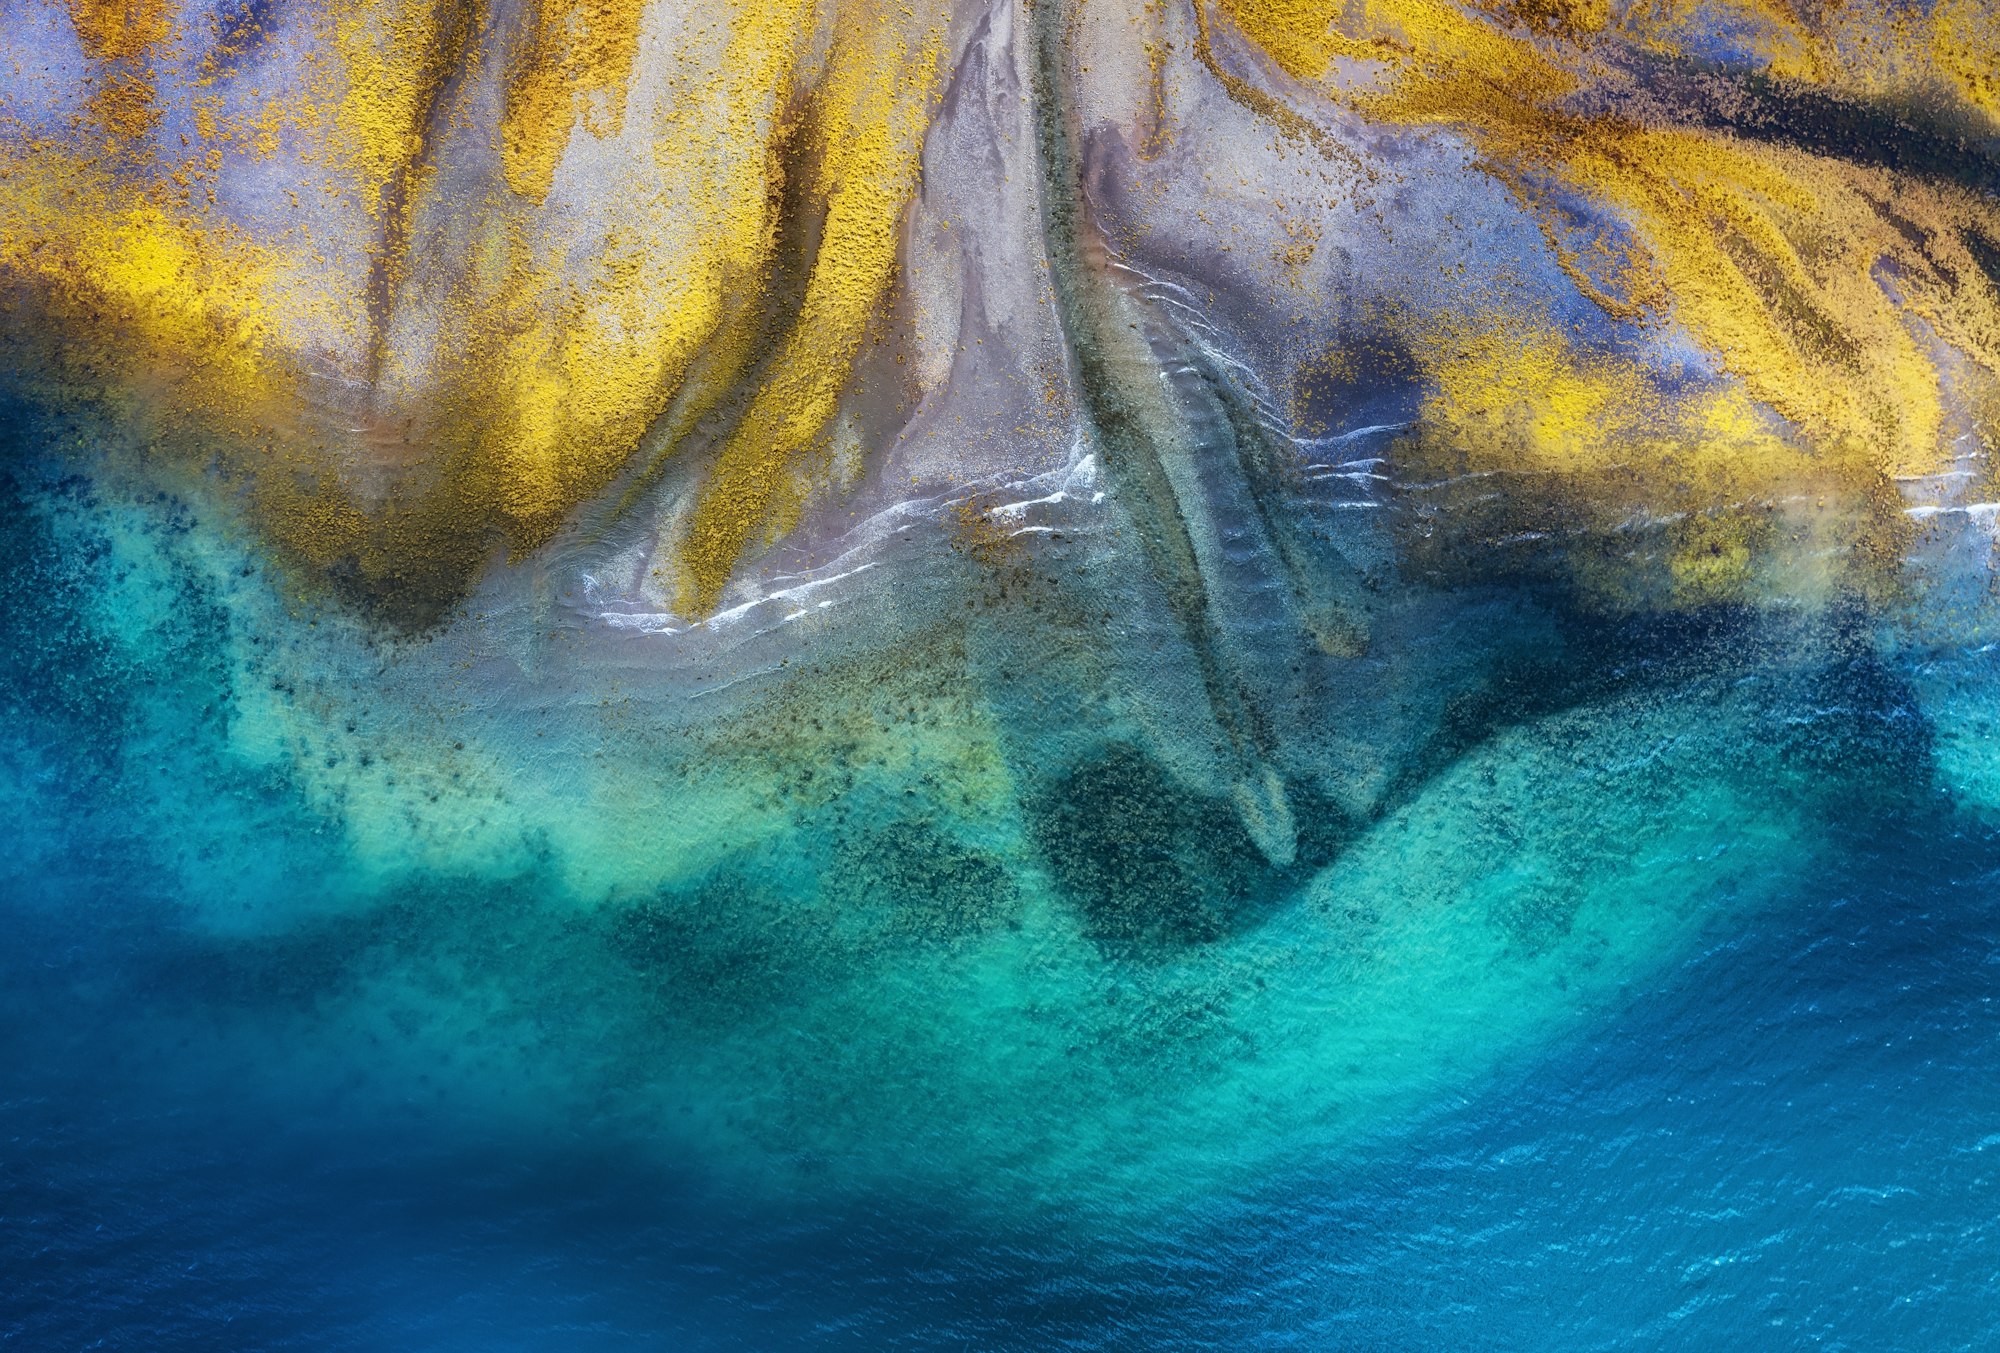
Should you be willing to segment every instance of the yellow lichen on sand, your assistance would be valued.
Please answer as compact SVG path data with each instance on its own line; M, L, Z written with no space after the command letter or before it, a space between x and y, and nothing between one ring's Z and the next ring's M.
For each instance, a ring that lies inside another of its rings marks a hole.
M1658 423L1666 411L1667 401L1637 364L1607 355L1580 353L1558 330L1531 322L1487 316L1470 325L1445 324L1417 336L1412 348L1432 380L1422 413L1429 425L1451 429L1469 450L1468 468L1556 472L1596 468Z
M422 160L427 147L428 124L445 83L460 69L466 46L482 19L477 7L448 0L360 0L331 16L326 51L332 62L323 77L337 90L333 116L335 160L354 176L356 192L365 211L377 218L396 205L388 200L399 179Z
M182 97L196 143L176 152L158 132L151 68L176 35L169 0L70 0L70 16L100 90L145 89L55 145L11 141L0 196L0 272L59 314L72 352L103 348L111 383L144 389L202 451L240 473L272 534L318 566L391 590L482 558L494 539L531 550L622 476L692 450L704 457L686 511L673 522L675 604L693 615L713 610L743 556L791 526L813 486L857 356L888 298L938 80L942 16L856 0L752 0L708 16L626 0L542 0L509 32L486 5L436 0L339 0L280 29L303 48L298 83L268 97L207 71ZM1686 64L1691 32L1712 18L1725 71L1773 77L1778 99L1812 84L1841 98L1931 91L1966 119L1995 114L1992 0L1946 0L1919 16L1865 1L1810 17L1781 0L1606 5L1603 0L1218 0L1197 12L1196 54L1232 98L1336 155L1346 149L1296 106L1296 89L1265 89L1216 55L1211 25L1229 21L1286 75L1377 121L1456 135L1540 226L1558 266L1614 321L1682 326L1757 409L1781 417L1799 444L1863 477L1928 473L1948 451L1950 367L2000 373L2000 205L1972 188L1802 150L1660 111L1621 54ZM1618 447L1586 427L1729 426L1659 405L1660 391L1526 346L1513 359L1547 365L1531 445L1577 475ZM254 161L249 196L334 203L254 240L210 214L219 177ZM1437 356L1424 371L1439 394L1465 363ZM1690 452L1686 463L1727 481L1716 456ZM642 71L648 41L681 64ZM202 445L202 422L231 436Z
M643 445L672 455L706 416L733 417L683 534L679 603L695 615L710 610L744 551L788 518L808 485L802 460L830 421L860 345L894 274L900 221L915 185L916 158L934 97L941 28L909 10L805 0L759 0L730 15L713 65L678 73L648 128L661 186L575 263L573 239L511 221L474 254L465 293L442 307L453 355L446 383L471 470L518 550L542 544L580 503L605 490ZM544 74L519 66L510 73L510 99L541 99L558 86L568 94L530 117L529 103L510 102L499 143L509 189L535 203L552 187L561 156L544 161L545 135L569 139L577 116L595 138L621 133L626 93L593 116L590 102L627 77L631 51L595 38L580 48L551 46L548 13L536 47ZM775 257L781 232L815 222L818 236L795 316L782 314Z
M157 122L156 93L150 62L154 49L168 40L174 30L168 0L68 0L68 12L81 48L95 67L89 105L94 116L113 137L124 138L142 137Z
M320 570L358 563L382 577L406 566L407 541L385 554L379 524L358 508L347 491L341 447L309 412L309 381L271 335L329 325L329 300L293 283L306 263L229 226L193 220L165 193L69 157L60 146L42 145L31 155L0 157L0 273L31 300L15 302L4 351L6 378L15 390L48 407L110 420L109 452L134 451L146 458L150 473L216 471L245 490L245 500L280 552ZM39 341L41 331L61 335L54 345ZM415 539L419 557L430 547L421 533Z
M41 143L25 153L0 153L0 275L31 284L74 329L69 343L108 359L127 383L148 380L161 357L183 369L181 401L237 409L262 397L268 387L262 342L292 293L277 283L286 266L272 250L231 229L194 223L142 187L64 153L61 147Z
M1863 490L1844 525L1842 547L1868 549L1893 508L1889 482L1860 447L1809 447L1736 385L1705 378L1670 382L1626 354L1583 346L1545 320L1501 305L1430 323L1408 335L1409 346L1431 381L1416 431L1398 447L1405 472L1443 484L1506 475L1500 492L1482 491L1453 510L1468 513L1468 521L1446 525L1453 542L1486 531L1504 537L1550 533L1566 538L1561 558L1581 591L1608 605L1688 605L1739 599L1781 531L1785 505L1831 490ZM1651 522L1663 536L1663 575L1653 579L1633 528Z
M607 239L582 287L518 238L511 245L515 258L484 334L476 314L468 352L488 355L467 372L493 392L502 407L488 450L500 506L524 545L540 543L581 499L603 488L677 396L708 409L727 391L683 388L695 359L718 347L740 358L718 363L734 374L761 308L777 221L777 142L785 135L783 104L818 17L811 3L766 3L747 8L732 19L723 58L664 114L651 155L677 189L661 233L683 245L668 255L642 230ZM724 109L719 127L708 115Z
M68 357L102 354L103 393L188 433L154 440L237 472L272 538L372 595L447 586L445 574L475 566L496 537L530 550L646 452L655 461L681 452L699 426L722 441L685 535L684 604L709 608L741 555L793 512L810 483L809 462L894 275L899 229L937 82L941 17L843 0L752 0L711 16L653 15L683 64L651 75L634 105L635 63L648 20L643 0L547 0L509 34L482 5L436 0L340 0L279 32L223 33L184 98L194 141L84 127L52 144L14 139L0 199L0 272L62 323ZM167 0L126 8L76 0L75 23L94 59L140 68L169 29ZM213 187L231 173L327 206L257 236L220 224ZM230 74L261 41L289 41L301 55L296 79L269 92ZM613 187L582 206L548 200L573 152ZM106 166L136 154L145 173L117 175Z
M627 93L646 8L644 0L540 0L532 32L513 63L500 120L499 139L507 183L517 193L538 203L546 196L573 129L579 120L597 137L616 135L623 125Z
M790 526L800 498L803 459L815 448L835 412L842 386L895 274L901 216L915 186L918 156L934 90L940 32L869 15L869 8L856 5L836 36L828 78L813 107L808 144L814 193L826 206L821 238L798 315L704 488L684 544L678 604L694 614L711 610L744 547Z
M1822 455L1867 477L1929 473L1949 454L1939 344L1990 375L2000 375L2000 294L1980 255L2000 240L2000 204L1970 188L1657 117L1621 71L1601 60L1609 43L1679 57L1674 35L1696 10L1691 4L1637 5L1615 15L1586 3L1497 3L1466 10L1439 0L1370 0L1339 6L1319 0L1220 0L1223 11L1288 74L1378 122L1443 129L1463 138L1541 227L1559 267L1614 320L1681 324L1756 401L1788 419ZM1983 0L1947 0L1932 16L1935 51L1921 41L1923 26L1888 17L1878 26L1895 59L1869 57L1864 43L1812 33L1787 4L1742 5L1741 23L1761 34L1751 66L1761 74L1819 83L1838 93L1918 87L1941 70L1959 80L1972 103L1986 98L1992 69L1978 45L1992 40ZM1616 390L1546 370L1537 419L1580 417L1637 431L1659 413L1631 386ZM1526 440L1575 462L1621 455L1625 440L1579 435ZM1726 475L1727 460L1691 449L1689 465ZM1548 359L1524 339L1516 364Z
M1940 70L1957 85L1965 98L1992 118L2000 121L2000 7L1991 0L1941 0L1930 14L1931 52Z
M68 11L80 43L87 55L94 61L127 61L145 57L155 45L165 39L172 29L167 0L69 0Z
M1754 395L1819 438L1869 443L1892 474L1928 472L1943 453L1939 371L1912 328L1920 317L1946 342L1990 370L2000 372L2000 298L1971 255L1966 234L2000 225L2000 215L1972 194L1804 153L1704 133L1619 127L1545 141L1498 129L1485 138L1486 149L1543 181L1618 211L1637 242L1616 261L1643 307L1682 324ZM1561 210L1524 191L1521 195L1548 220Z

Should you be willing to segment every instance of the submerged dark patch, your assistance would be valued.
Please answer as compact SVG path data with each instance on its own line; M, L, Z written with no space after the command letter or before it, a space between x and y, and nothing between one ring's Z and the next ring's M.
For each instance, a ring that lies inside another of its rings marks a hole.
M1003 861L990 853L969 848L927 820L908 820L891 825L845 845L828 883L837 899L887 905L891 927L931 940L948 940L987 932L1012 915L1018 904L1018 890Z
M1088 937L1112 950L1178 949L1219 940L1253 925L1297 886L1308 870L1326 861L1345 837L1335 809L1315 794L1296 795L1302 823L1300 856L1291 866L1274 867L1259 850L1230 798L1189 791L1156 759L1130 743L1114 743L1072 769L1029 806L1031 830L1049 872L1062 896L1075 907Z
M80 532L74 540L61 540L41 504L46 498L87 500L90 491L80 479L68 478L37 494L15 471L0 472L0 708L14 727L30 722L78 760L100 763L114 754L129 720L131 687L136 675L128 656L94 619L94 590L111 554L109 543L101 534Z

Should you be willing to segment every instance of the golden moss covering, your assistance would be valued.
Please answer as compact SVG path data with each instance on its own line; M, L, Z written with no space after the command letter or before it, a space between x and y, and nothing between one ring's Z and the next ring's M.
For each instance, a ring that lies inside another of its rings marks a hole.
M785 529L792 503L783 492L794 462L813 447L834 412L838 394L896 267L898 216L914 185L919 142L908 130L921 126L937 56L935 33L918 49L871 34L837 34L829 79L813 110L809 128L818 151L812 166L814 196L825 202L823 237L798 316L741 422L726 443L699 507L688 544L682 605L695 613L711 608L732 563L758 533Z
M539 10L538 23L510 74L501 121L501 150L508 185L516 192L537 202L546 196L570 134L579 117L595 136L615 135L623 126L626 92L646 7L638 0L551 0Z
M1775 562L1774 546L1804 540L1885 563L1899 546L1901 515L1889 479L1860 445L1811 450L1737 385L1713 381L1669 382L1623 354L1587 348L1544 321L1495 309L1460 322L1433 326L1415 340L1416 355L1434 379L1417 431L1399 450L1407 469L1449 491L1465 490L1448 508L1462 519L1434 566L1479 568L1478 556L1452 560L1450 545L1469 531L1502 541L1560 539L1567 547L1556 555L1584 594L1613 609L1685 606L1740 599ZM1845 576L1789 577L1778 591L1796 600L1838 586L1869 586L1875 570L1843 568ZM1525 486L1518 491L1492 491L1496 471ZM1829 513L1829 495L1853 495Z
M93 65L90 108L104 130L113 138L136 137L148 131L158 118L150 59L155 48L169 39L173 28L167 0L69 0L68 10L79 44Z
M246 487L262 525L297 557L356 591L427 614L457 591L498 539L531 549L628 467L643 442L652 458L676 453L696 434L720 446L686 536L683 605L710 609L743 550L782 526L812 482L812 458L895 271L897 234L936 90L942 20L931 14L846 0L763 0L693 18L634 3L552 0L498 25L483 4L441 0L344 0L260 32L219 31L197 82L182 82L165 109L88 130L0 136L0 276L14 297L7 367L40 398L102 408L107 394L149 391L140 438L155 455L228 472ZM93 59L137 68L168 31L165 6L110 9L77 0L75 22ZM296 49L303 75L252 77L259 44ZM642 81L634 65L642 39L680 48ZM590 184L581 204L557 192L571 164ZM65 336L61 352L40 340L53 326Z
M1947 366L2000 377L2000 280L1991 274L2000 213L1990 185L1955 181L1954 170L1987 164L1972 156L1894 168L1870 161L1883 147L1831 142L1926 137L1923 126L1893 111L1950 85L1969 127L1993 115L1996 14L1978 0L1946 0L1927 16L1882 12L1812 25L1786 3L1605 5L1594 0L1496 0L1464 8L1439 0L1220 0L1221 10L1286 73L1374 120L1455 133L1537 221L1559 266L1614 321L1681 324L1752 400L1783 416L1819 471L1842 466L1850 487L1871 493L1890 476L1935 472L1949 455L1943 389ZM1646 474L1664 498L1726 503L1749 482L1779 488L1778 467L1798 457L1770 435L1742 436L1748 407L1663 410L1633 370L1559 360L1537 321L1495 306L1481 320L1486 336L1464 349L1457 331L1410 334L1435 391L1428 413L1466 439L1461 451L1477 467ZM1538 387L1534 400L1507 406L1522 420L1500 436L1488 405L1467 401L1466 383L1485 384L1490 398ZM1649 427L1681 448L1663 456ZM1488 359L1504 350L1510 364L1503 374Z
M1933 50L1939 70L1957 84L1964 97L1991 117L2000 120L2000 7L1987 0L1943 0L1932 13L1930 25Z
M623 0L335 0L307 11L179 19L169 0L64 0L88 74L73 119L0 129L0 257L10 378L57 404L110 409L158 461L225 472L275 541L341 586L423 615L452 598L495 548L535 549L587 502L676 458L693 464L690 509L670 524L676 606L712 611L742 556L790 528L823 468L831 426L896 274L903 222L940 81L945 12L862 0L751 0L709 11ZM1632 368L1620 376L1528 310L1468 298L1447 326L1399 320L1428 386L1432 424L1461 430L1467 467L1590 476L1612 464L1649 466L1661 493L1692 492L1691 464L1716 503L1740 489L1737 461L1706 450L1630 458L1631 439L1733 447L1758 485L1792 465L1861 493L1943 463L1967 381L2000 379L2000 211L1977 137L2000 134L2000 19L1989 0L1894 8L1871 0L1811 12L1778 0L1208 0L1194 8L1189 57L1235 102L1353 168L1363 161L1308 104L1321 96L1379 123L1458 137L1537 223L1559 268L1635 346L1678 325L1706 352L1727 391L1690 404ZM1150 3L1133 30L1152 80L1136 141L1157 156L1172 27ZM1504 437L1459 387L1543 388ZM1230 27L1270 58L1263 73L1218 54ZM1320 227L1307 222L1294 262L1311 261ZM1511 354L1512 375L1490 368L1488 342Z

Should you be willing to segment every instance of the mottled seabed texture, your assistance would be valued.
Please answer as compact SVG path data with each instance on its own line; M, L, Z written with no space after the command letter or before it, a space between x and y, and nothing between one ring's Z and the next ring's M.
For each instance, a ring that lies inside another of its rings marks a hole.
M2000 486L2000 8L1976 0L0 0L0 1347L16 1350L1169 1350L2000 1349Z

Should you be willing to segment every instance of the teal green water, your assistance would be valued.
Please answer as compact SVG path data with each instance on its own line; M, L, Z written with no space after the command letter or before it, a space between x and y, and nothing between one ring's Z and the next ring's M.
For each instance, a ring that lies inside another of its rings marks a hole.
M222 522L178 501L124 499L106 483L22 475L7 528L14 721L12 907L58 907L79 876L129 893L128 918L163 935L130 983L145 1012L125 1038L134 1064L289 1113L389 1124L415 1117L485 1141L616 1144L746 1207L883 1196L997 1222L1080 1216L1146 1226L1196 1201L1362 1159L1616 1014L1687 956L1789 904L1863 824L1929 810L1937 795L1933 740L1913 691L1854 617L1771 610L1639 624L1571 615L1528 588L1420 602L1494 636L1480 664L1438 665L1416 647L1374 670L1382 736L1328 751L1320 792L1294 796L1301 846L1288 865L1261 857L1229 798L1176 771L1171 692L1095 706L1063 683L1076 651L1000 673L983 654L1009 645L1007 607L911 620L887 652L829 646L731 687L689 690L496 605L445 637L390 639L290 591Z

